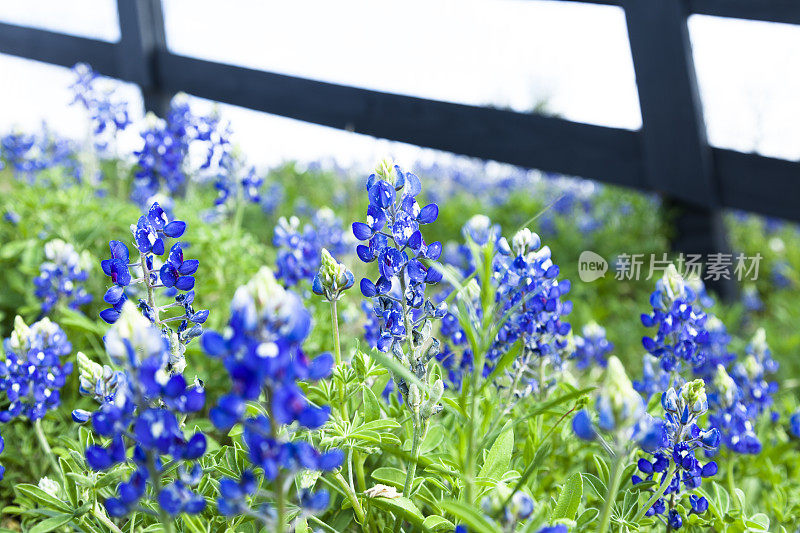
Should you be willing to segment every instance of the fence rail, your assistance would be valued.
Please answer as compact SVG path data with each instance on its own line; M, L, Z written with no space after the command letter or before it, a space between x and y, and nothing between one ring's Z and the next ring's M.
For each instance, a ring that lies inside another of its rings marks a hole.
M625 11L643 122L639 131L584 124L559 118L444 102L335 84L182 56L167 51L161 0L117 0L121 39L117 44L0 22L0 52L62 66L84 61L103 74L138 84L142 89L146 107L162 115L172 93L182 91L200 97L327 126L451 152L585 178L662 194L681 216L674 247L694 254L726 250L725 234L718 219L720 208L731 208L800 221L800 163L708 146L686 22L691 13L785 23L800 24L800 0L564 0L619 6Z

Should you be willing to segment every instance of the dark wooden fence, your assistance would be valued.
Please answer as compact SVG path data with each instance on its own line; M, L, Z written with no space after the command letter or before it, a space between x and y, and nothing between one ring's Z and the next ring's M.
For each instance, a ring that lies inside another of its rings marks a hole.
M444 102L363 89L223 64L174 54L167 50L161 0L117 0L121 40L114 43L0 23L0 52L63 66L86 62L103 74L140 85L147 109L163 115L172 93L180 92L327 126L451 152L605 182L661 194L676 213L674 248L695 254L726 250L727 245L719 210L731 208L800 221L800 163L713 147L708 144L688 33L687 17L693 13L800 25L800 0L582 0L587 3L621 6L625 12L644 126L638 131L584 124L557 118Z

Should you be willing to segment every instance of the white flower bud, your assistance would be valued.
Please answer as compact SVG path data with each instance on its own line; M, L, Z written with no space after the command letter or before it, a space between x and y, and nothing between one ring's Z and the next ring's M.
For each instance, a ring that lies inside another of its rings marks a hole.
M54 497L59 498L58 494L60 490L60 485L55 481L47 477L44 477L39 480L38 487L40 489L46 493Z
M409 388L408 401L410 406L414 411L418 411L422 401L421 394L419 389L417 385L412 383Z
M728 374L723 365L718 364L714 378L714 386L720 393L721 402L724 406L729 407L734 403L738 387L732 377Z
M618 427L625 427L629 426L638 420L644 410L643 402L640 395L634 388L621 362L615 355L609 357L602 387L600 393L602 398L608 401L609 406L614 417L614 424Z

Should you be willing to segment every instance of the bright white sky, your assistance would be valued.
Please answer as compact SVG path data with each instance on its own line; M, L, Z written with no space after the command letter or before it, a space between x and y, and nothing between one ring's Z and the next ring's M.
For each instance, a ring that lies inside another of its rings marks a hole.
M527 109L546 98L549 110L571 120L635 129L641 124L623 13L619 8L534 0L408 0L402 3L382 0L295 0L291 2L254 0L164 0L169 46L176 53L351 85L463 103ZM792 159L800 158L800 27L694 16L689 23L711 142L716 145ZM231 119L239 143L254 163L273 164L286 159L312 160L336 157L342 164L371 162L390 154L403 161L433 158L432 152L223 105L223 112ZM35 128L43 118L67 134L80 137L84 130L79 111L68 107L70 75L67 70L0 55L0 133L14 127ZM119 38L114 0L0 0L0 20L111 40ZM128 87L132 98L138 98L136 88Z

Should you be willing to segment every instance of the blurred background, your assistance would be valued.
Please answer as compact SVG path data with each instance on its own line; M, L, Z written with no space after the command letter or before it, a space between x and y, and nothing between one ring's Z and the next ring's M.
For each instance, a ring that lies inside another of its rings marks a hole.
M633 129L642 125L623 9L617 7L564 2L517 0L441 0L396 2L343 0L335 3L305 0L289 2L238 0L222 5L211 0L163 0L168 49L173 53L331 82L446 101L527 111L537 109L578 122ZM793 67L800 52L800 26L694 15L690 16L689 29L710 144L787 159L800 158L800 70ZM400 160L435 159L439 153L225 105L219 111L235 124L234 137L255 163L272 166L287 160L312 161L329 158L343 165L372 163L389 152ZM80 108L70 107L69 70L0 54L0 119L4 128L34 129L44 118L56 130L76 137L84 134ZM0 1L0 21L111 41L121 37L114 0L76 0L68 3L52 0ZM126 88L134 113L143 113L137 87Z
M655 333L641 324L660 273L622 280L613 275L623 253L677 260L680 251L721 251L761 258L758 275L721 294L695 286L733 365L746 359L761 327L782 371L763 379L780 381L774 414L796 412L800 345L800 206L800 7L781 1L619 0L629 11L613 5L539 0L278 1L144 0L0 0L0 338L9 337L16 314L31 324L47 314L63 327L75 349L104 362L102 297L111 283L99 267L112 239L130 239L129 226L156 199L189 226L182 242L189 258L199 258L196 307L212 311L205 327L223 329L233 292L265 264L275 269L280 282L298 292L318 320L305 347L309 354L327 350L331 331L325 304L309 290L324 246L352 269L358 279L373 272L355 256L351 223L364 220L367 204L364 181L380 161L389 158L423 180L420 204L438 203L439 218L423 230L425 239L444 243L443 262L463 268L463 227L474 215L487 215L509 239L522 227L530 227L551 250L561 278L571 280L568 350L600 327L633 380L641 377L645 352L642 339ZM74 305L63 298L46 310L41 292L53 260L45 245L61 240L71 245L89 300ZM372 313L356 288L341 303L343 342L347 354L366 344ZM132 16L141 8L162 10L166 46L142 47L151 26L121 32L118 12ZM211 398L229 386L219 365L193 343L186 353L193 372L205 379ZM184 95L169 101L186 84L199 94L224 94L229 100L335 125L337 129ZM591 282L580 280L579 256L590 250L609 262L610 274ZM531 166L526 168L353 133L354 128L427 144ZM22 480L42 473L24 451L13 458L7 449L3 461ZM795 22L791 24L681 13L686 5ZM214 77L158 70L165 65L197 65L195 59L217 63ZM125 79L160 75L161 105L154 105L153 90L103 76L123 73ZM660 17L649 21L652 32L628 36L631 10L646 24L651 6ZM770 480L767 467L790 460L746 462L753 481ZM285 78L226 68L224 64L304 78L295 96ZM117 105L126 109L131 123L117 128L102 112ZM84 58L73 40L34 29L101 41L81 44L96 52ZM88 405L73 382L65 390L65 405ZM792 512L770 493L763 498L776 518ZM67 411L63 411L52 434L76 430ZM99 78L71 68L78 61L92 62ZM150 155L178 144L174 161ZM390 94L376 94L316 84L308 79ZM0 485L0 503L12 500L10 489ZM82 90L93 93L91 106L77 98ZM309 103L309 94L342 97ZM6 440L28 443L21 429ZM164 120L145 115L145 100ZM206 153L215 155L211 167L198 164ZM34 54L62 66L25 59ZM141 183L155 188L137 198ZM705 184L708 197L693 197ZM179 172L162 172L171 163ZM254 90L243 79L258 81Z
M562 118L575 123L615 128L637 148L643 123L625 12L621 7L572 2L525 0L417 0L401 3L378 1L260 1L162 0L167 52L172 54L394 94ZM654 194L400 143L187 96L194 114L213 115L229 126L228 141L264 179L261 206L246 206L243 222L247 238L231 245L246 252L253 265L270 263L283 252L273 231L281 217L299 216L298 228L332 206L344 231L364 213L363 180L378 161L388 157L423 177L427 197L440 203L441 216L429 238L457 242L461 226L475 213L487 214L509 235L524 223L540 233L566 277L574 281L572 297L577 303L571 318L575 332L594 319L608 328L621 358L635 367L641 364L641 327L637 324L655 279L615 280L612 275L591 284L578 281L578 257L582 250L596 251L612 265L619 254L660 254L682 250L676 241L713 240L707 225L678 229L688 213L710 221L708 210L678 209ZM780 165L800 159L800 68L800 25L692 14L688 18L688 36L707 137L711 147L764 156L754 168L778 165L785 180L797 167ZM758 327L765 327L779 358L794 366L800 338L796 325L800 312L796 299L800 261L800 233L796 224L776 218L755 216L739 209L720 212L731 252L763 256L759 278L740 285L713 312L742 336L733 343L741 349ZM28 289L42 259L41 241L61 237L103 258L111 234L90 230L83 214L69 209L80 193L68 190L47 212L38 210L40 188L27 192L8 176L1 186L10 193L1 208L30 223L0 228L0 236L31 252L20 260L16 247L1 256L6 272L16 271L12 289L0 302L3 335L20 308L35 317L38 303ZM0 53L0 135L46 131L83 144L87 134L86 110L73 103L75 75L70 69ZM0 2L0 52L12 41L2 28L31 27L113 43L121 40L118 7L114 0ZM130 186L146 124L142 92L137 85L115 80L115 98L126 101L132 124L116 138L115 171ZM205 214L215 203L214 178L199 171L193 178L203 185L191 189L175 209L190 222L209 222ZM762 175L730 162L727 168L766 206L774 198L795 220L800 217L790 194L771 185L759 193ZM251 270L226 262L206 288L207 306L226 306L236 283L247 279ZM128 225L107 201L93 196L87 202L100 224ZM194 245L210 255L221 226L212 227ZM612 161L604 161L643 174L640 161ZM361 311L357 306L351 315L353 337L360 335ZM103 294L105 279L92 274L93 294ZM132 218L137 206L125 204ZM212 314L211 326L222 317ZM122 198L128 191L113 189Z

